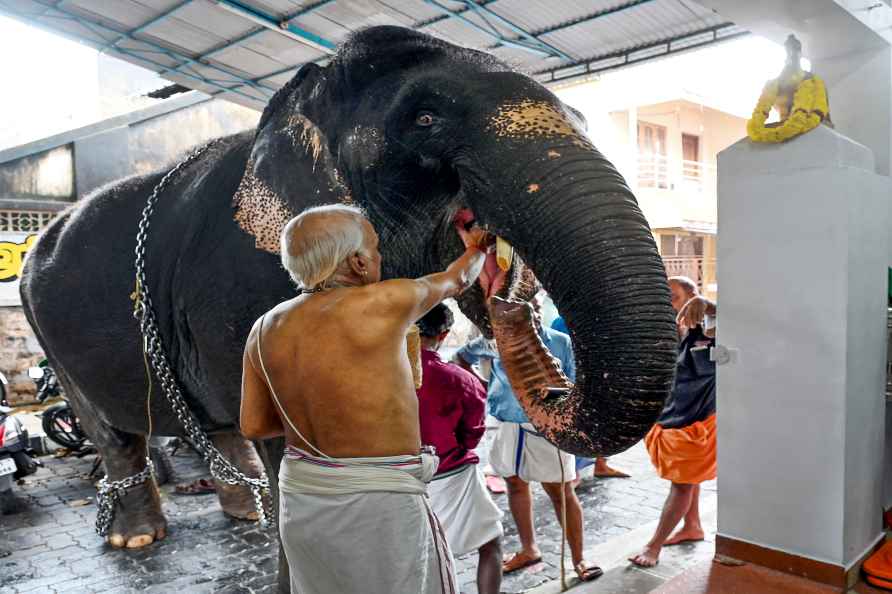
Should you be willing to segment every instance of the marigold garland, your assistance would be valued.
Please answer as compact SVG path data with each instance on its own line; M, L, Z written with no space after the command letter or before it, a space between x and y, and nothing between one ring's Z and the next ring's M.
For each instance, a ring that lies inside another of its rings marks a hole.
M766 127L765 123L772 107L776 103L779 87L777 80L769 81L765 86L751 118L747 123L747 131L749 138L756 142L773 143L783 142L813 129L829 116L829 108L825 84L818 76L813 75L800 81L795 91L791 113L788 118L775 127Z

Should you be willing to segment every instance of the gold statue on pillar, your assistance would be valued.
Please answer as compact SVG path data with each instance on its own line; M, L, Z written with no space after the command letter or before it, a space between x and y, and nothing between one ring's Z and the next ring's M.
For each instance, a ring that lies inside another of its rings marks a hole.
M822 123L833 126L830 120L828 96L824 82L816 75L801 68L801 44L795 36L789 35L785 43L787 55L785 65L778 77L766 83L752 116L747 125L747 133L750 139L756 142L775 143L783 142L813 129ZM779 122L765 124L773 107L780 117Z

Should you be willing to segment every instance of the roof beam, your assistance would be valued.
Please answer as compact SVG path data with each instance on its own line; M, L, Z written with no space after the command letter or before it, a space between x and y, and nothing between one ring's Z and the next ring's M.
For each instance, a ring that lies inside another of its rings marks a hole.
M183 1L175 5L171 8L163 12L157 16L145 22L139 26L127 32L128 35L132 36L142 32L153 25L165 19L182 8L192 3L195 0L183 0ZM121 35L99 50L100 52L115 45L120 41L128 37ZM56 6L58 8L63 2L59 2Z
M451 18L458 14L462 14L471 9L468 8L462 8L455 11L454 14L445 14L416 23L413 27L415 29L422 29ZM483 0L477 5L481 6L485 6L498 0Z
M79 23L101 36L104 35L96 33L96 28L118 36L113 42L103 44L98 49L102 51L113 50L146 60L143 54L148 52L135 48L122 48L116 45L121 39L127 39L147 46L181 63L176 68L182 67L195 62L190 57L170 48L162 46L153 40L142 37L137 37L129 31L123 32L89 19L62 6L61 1L51 7L58 12ZM260 90L274 90L254 84L247 79L227 68L208 63L203 65L233 79L232 82L239 82ZM167 64L149 61L154 64L168 69ZM199 75L201 79L212 82L213 80ZM35 0L35 3L48 6L40 0ZM46 14L44 18L53 18L52 14ZM143 28L148 25L144 25L136 29ZM156 22L160 19L152 19ZM184 3L177 7L181 8ZM177 71L181 74L185 72Z
M438 0L423 0L428 4L443 12L446 18L455 18L461 21L470 27L494 38L503 45L509 46L548 57L561 57L544 44L537 44L525 43L524 40L514 40L506 38L490 25L491 28L486 28L467 18L464 14L475 9L469 8L463 11L454 11L444 5L440 4Z
M123 32L84 17L63 7L61 3L49 4L40 0L35 0L35 4L51 9L59 14L51 14L50 10L43 15L44 20L52 18L74 21L101 38L108 34L126 37L136 42L147 45L159 51L174 60L188 60L189 58L173 50L158 45L152 42L132 37L127 32ZM233 87L227 87L230 81L226 80L224 84L196 73L178 72L177 74L199 82L203 84L239 94L253 101L263 101L258 97L239 91L238 86L250 86L268 99L274 89L264 86L260 86L248 79L214 66L208 66L232 78ZM146 56L145 52L137 49L115 46L110 50L153 65L161 69L168 68L168 65ZM101 42L82 38L79 41L86 41L98 49L104 48L108 41ZM27 20L26 16L17 12L12 12ZM57 34L61 32L56 30Z
M167 68L158 73L160 76L177 71L184 66L197 63L204 64L208 64L210 59L226 50L238 45L267 31L266 27L262 26L237 38L226 42L202 54L191 59L186 63L175 67ZM321 0L315 4L303 8L294 12L284 18L282 22L288 22L301 16L317 10L335 1L336 0ZM251 79L256 82L276 74L272 74L258 79Z
M654 2L656 0L633 0L624 4L576 18L548 27L531 32L534 37L550 34L555 32L600 19L615 14L620 13L626 10ZM501 43L495 43L485 49L495 49L501 46Z
M558 48L538 38L536 34L531 33L508 19L494 12L488 8L477 4L474 0L463 0L466 5L480 15L485 21L487 16L496 20L516 34L520 35L520 39L512 40L516 43L525 40L534 47L540 48L565 62L572 62L577 59L572 57Z
M683 35L665 39L648 44L582 60L573 64L540 70L532 74L537 80L546 84L583 77L664 57L745 36L751 34L733 23L727 22ZM721 34L723 30L731 29L730 33Z
M218 6L266 28L279 33L306 45L330 55L334 54L337 46L331 41L298 26L288 20L277 21L273 16L245 4L238 0L214 0Z

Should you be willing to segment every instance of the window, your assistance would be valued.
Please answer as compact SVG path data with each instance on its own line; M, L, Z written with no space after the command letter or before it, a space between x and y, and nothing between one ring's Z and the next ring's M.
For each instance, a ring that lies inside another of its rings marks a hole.
M668 177L666 133L666 127L646 122L638 121L638 130L639 172L639 187L651 187L668 188Z
M664 257L682 256L697 257L702 257L704 254L704 237L699 235L689 235L667 234L665 235L660 235L660 254Z
M0 231L7 232L14 232L37 233L49 224L55 216L56 212L38 211L10 210L0 210Z
M682 134L683 168L683 177L686 179L699 179L701 175L699 136L688 134Z

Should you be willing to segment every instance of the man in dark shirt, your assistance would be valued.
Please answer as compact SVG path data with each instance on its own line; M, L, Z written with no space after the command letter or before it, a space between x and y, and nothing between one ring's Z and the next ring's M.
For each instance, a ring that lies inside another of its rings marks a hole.
M699 295L696 284L688 277L670 277L669 282L673 307L677 312L677 323L681 340L677 361L675 383L660 417L644 440L658 476L672 482L655 534L641 552L629 559L633 564L643 567L652 567L658 564L661 547L704 540L704 534L699 515L700 483L716 478L715 363L709 360L709 349L715 342L703 328L707 316L716 316L716 304ZM676 526L683 519L684 523L681 529L670 537Z
M444 528L449 546L456 557L478 550L477 590L482 594L499 594L502 573L500 538L502 534L501 513L486 490L483 476L477 465L479 458L473 451L485 433L485 412L486 392L476 377L456 365L442 361L437 352L450 331L454 318L448 307L441 303L418 321L421 336L422 384L418 392L422 444L435 446L440 461L437 472L428 488L432 507Z

